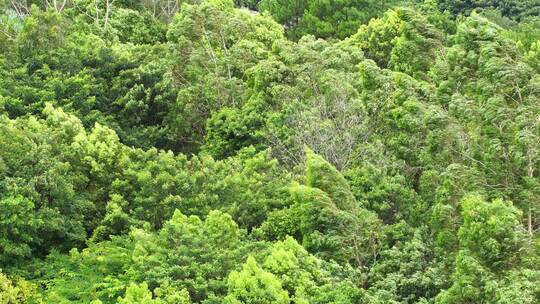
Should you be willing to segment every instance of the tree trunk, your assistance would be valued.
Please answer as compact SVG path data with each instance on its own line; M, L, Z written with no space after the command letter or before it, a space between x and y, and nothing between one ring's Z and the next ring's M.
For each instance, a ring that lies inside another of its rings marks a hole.
M532 206L533 202L530 200L529 199L528 206L527 225L529 235L530 239L530 242L532 242L533 235L532 218ZM529 163L528 172L528 176L529 178L533 178L534 173L534 169L530 161Z

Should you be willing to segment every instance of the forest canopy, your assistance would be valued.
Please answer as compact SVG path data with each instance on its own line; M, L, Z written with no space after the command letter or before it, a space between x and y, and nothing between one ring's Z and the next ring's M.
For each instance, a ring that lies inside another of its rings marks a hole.
M540 1L536 0L184 0L0 0L0 303L183 304L381 304L540 303Z

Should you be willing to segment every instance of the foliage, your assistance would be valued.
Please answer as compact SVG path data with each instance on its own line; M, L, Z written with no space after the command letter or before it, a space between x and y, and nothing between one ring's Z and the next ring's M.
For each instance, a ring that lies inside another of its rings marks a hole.
M268 303L321 304L380 303L539 303L540 299L540 73L539 1L353 0L331 1L233 0L0 0L0 303L143 303L166 304Z
M359 25L368 21L393 4L398 1L349 0L345 1L304 1L264 0L260 2L259 8L263 11L268 11L279 23L284 24L288 31L288 35L293 39L298 39L304 35L309 34L322 38L329 38L334 37L342 39L350 35L355 32Z
M287 292L283 290L279 281L275 276L261 269L253 258L249 257L243 267L241 272L232 272L229 277L228 281L229 291L228 295L225 299L225 303L252 303L256 304L271 303L286 304L290 302Z
M503 15L517 19L531 15L538 15L538 0L527 0L523 1L517 0L504 1L498 0L480 0L476 1L464 0L460 0L456 1L452 0L439 0L440 6L443 9L448 10L454 14L466 14L476 9L498 9Z
M34 304L43 303L41 299L37 293L37 288L33 284L21 279L11 280L4 274L0 271L0 302L8 304L21 304L25 303Z

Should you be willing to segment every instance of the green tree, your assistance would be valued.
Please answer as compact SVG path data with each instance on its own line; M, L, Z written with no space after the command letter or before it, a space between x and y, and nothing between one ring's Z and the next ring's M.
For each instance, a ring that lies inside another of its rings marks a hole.
M178 90L178 97L170 109L165 121L168 127L184 145L192 147L193 151L200 145L205 132L206 121L213 112L225 107L238 107L244 103L244 78L248 69L265 57L275 40L283 39L282 28L268 16L264 15L253 16L244 10L234 9L232 1L224 0L220 1L204 1L198 5L184 5L169 27L167 36L172 52L171 56L175 59L172 68L172 75Z
M381 169L372 164L368 164L356 166L346 172L346 177L350 181L351 189L357 201L364 207L377 213L378 217L386 224L391 224L403 220L412 225L420 224L424 222L428 208L427 203L410 187L406 178L402 175L398 173L394 174L388 169Z
M43 290L44 298L47 303L88 303L96 300L102 303L116 303L116 299L124 295L126 288L133 282L132 277L127 272L131 264L131 256L134 245L132 239L126 236L118 237L113 236L110 241L104 241L97 243L90 243L88 247L82 250L72 249L68 255L54 252L47 257L44 264L38 264L40 273L38 280L41 284L46 285L47 289ZM29 265L31 269L36 265Z
M401 8L394 10L390 10L381 19L373 19L367 24L361 26L356 34L352 36L348 42L361 48L365 53L366 57L375 61L380 67L384 68L388 67L394 71L402 72L414 77L426 79L426 73L433 63L437 55L443 47L444 37L441 31L428 21L428 19L415 10Z
M0 135L0 157L2 161L2 168L0 186L1 191L13 197L22 197L26 199L12 200L3 200L3 206L13 205L16 209L8 212L16 216L21 212L31 212L27 222L37 230L33 235L32 255L43 256L53 247L66 248L81 245L86 236L84 214L91 209L91 203L83 197L76 194L75 188L81 185L84 179L73 170L68 160L72 151L68 148L76 135L82 135L83 130L79 120L49 107L50 113L48 121L38 121L34 118L29 119L11 120L5 117L1 117L2 123ZM21 232L23 236L25 230L21 225Z
M241 147L252 145L257 149L271 148L274 156L291 168L303 161L305 144L340 169L349 167L358 156L357 146L366 142L368 120L358 99L359 93L351 81L356 79L356 66L362 59L362 52L357 48L342 44L333 44L308 36L295 43L287 41L278 41L267 59L259 61L248 73L249 96L245 104L239 109L224 108L208 121L206 142L203 148L217 158L232 155ZM335 60L324 60L324 58L335 58Z
M37 287L33 284L24 280L20 279L11 280L4 273L0 272L0 302L7 304L21 304L25 303L30 304L38 304L43 303L37 291Z
M360 268L366 267L377 254L379 245L380 223L376 215L360 207L354 198L346 181L338 171L319 156L307 150L306 178L307 186L295 184L291 187L291 193L293 200L300 208L300 230L302 237L302 244L308 250L326 259L332 259L342 263L351 263Z
M148 289L146 282L144 282L138 285L133 283L126 289L125 297L118 298L118 304L155 304L162 303L161 301L152 299L152 293Z
M169 304L189 304L191 303L190 299L189 292L185 289L178 290L173 287L169 285L164 284L154 290L155 295L164 303Z
M468 196L462 200L461 205L462 209L463 223L458 232L460 250L456 258L456 266L453 285L446 291L437 296L437 303L496 303L497 286L507 286L506 292L511 292L512 288L519 288L519 283L512 286L505 279L508 274L519 267L521 257L526 247L526 234L520 223L521 212L510 203L502 200L495 200L490 203L477 196Z
M260 2L259 7L262 11L268 11L276 20L287 28L288 36L295 40L299 39L303 36L309 34L322 38L337 38L342 39L354 33L362 23L368 22L371 18L376 16L392 5L395 1L352 0L344 1L302 1L264 0Z
M163 285L172 287L178 290L185 289L189 292L192 301L197 302L202 301L213 295L225 295L227 288L227 275L245 258L247 250L242 241L242 233L229 215L216 211L211 212L204 222L195 216L188 217L177 211L156 236L143 231L136 232L134 236L136 243L133 255L133 267L136 277L154 287Z
M281 241L277 242L271 246L269 255L264 260L262 264L263 268L276 276L282 283L283 289L287 290L289 296L293 303L347 303L354 302L362 303L364 300L364 294L361 289L355 286L356 273L349 268L349 266L341 267L331 263L327 263L311 255L298 243L292 237L288 237Z
M519 257L520 250L525 244L525 237L524 230L520 223L520 218L523 214L509 202L505 202L501 200L496 200L490 203L485 202L481 198L472 196L464 199L461 204L464 221L458 232L458 237L460 242L460 246L467 249L489 268L494 270L507 269L513 265L513 261Z
M9 265L8 263L24 258L29 258L32 254L32 250L40 241L36 236L37 231L43 224L42 220L35 215L34 210L34 204L28 200L20 196L14 197L7 196L0 199L0 211L3 216L0 220L0 252L0 263L3 265Z
M228 294L225 298L225 303L235 304L246 303L261 304L266 303L289 304L290 300L286 290L283 289L281 284L277 277L272 274L261 269L253 257L249 256L247 260L240 272L233 271L229 276L228 281Z
M528 15L534 15L538 14L538 0L524 0L526 1L512 0L505 1L497 0L461 0L455 1L443 0L439 0L440 6L443 9L449 10L454 14L467 14L476 9L497 9L504 15L511 18L519 19Z
M446 287L446 280L449 280L448 275L443 268L440 268L432 250L433 245L423 230L417 229L414 233L411 239L403 243L399 242L392 247L381 251L380 255L379 262L371 268L368 278L370 289L376 297L381 300L393 303L416 303L423 299L427 300L436 296L442 289Z

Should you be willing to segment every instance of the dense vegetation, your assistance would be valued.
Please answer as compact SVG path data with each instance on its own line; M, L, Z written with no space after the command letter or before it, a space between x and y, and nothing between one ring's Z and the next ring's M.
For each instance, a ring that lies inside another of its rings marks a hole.
M243 0L47 0L0 0L0 303L65 303L223 304L473 303L540 303L540 51L540 2L536 0L343 0L339 1Z

